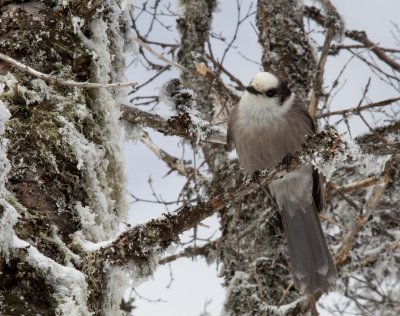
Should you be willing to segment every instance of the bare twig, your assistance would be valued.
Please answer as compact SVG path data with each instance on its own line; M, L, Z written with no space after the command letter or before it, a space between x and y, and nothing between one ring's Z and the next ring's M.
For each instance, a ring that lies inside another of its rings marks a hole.
M151 139L146 132L142 131L140 139L155 155L166 163L171 169L176 171L183 176L188 177L192 177L193 173L197 173L195 178L201 181L205 181L205 179L202 175L198 174L197 170L193 168L188 166L184 161L177 158L169 154L165 151L157 146Z
M114 83L107 84L107 83L78 82L71 80L66 80L53 75L45 74L38 71L26 65L21 63L14 59L4 54L0 53L0 59L5 61L26 72L49 83L56 84L73 87L84 88L112 88L127 87L129 86L133 87L137 84L136 82Z
M180 258L191 258L195 256L200 256L207 257L212 252L216 251L218 243L221 242L219 238L218 240L212 241L202 246L190 247L185 248L182 252L162 258L163 259L159 260L159 264L164 264L169 263L176 260Z
M193 73L193 71L185 67L178 63L167 58L162 54L157 52L149 45L137 37L134 38L134 39L139 45L147 50L159 59L170 65L171 65L181 70L186 71Z
M355 49L365 49L365 45L331 45L330 52L330 54L335 55L340 51L338 50L346 49L344 50ZM400 49L396 49L384 47L380 47L384 52L395 53L400 53Z
M129 93L130 94L131 94L138 91L140 89L145 86L151 82L159 76L164 72L167 70L169 70L170 67L171 66L167 65L164 67L154 75L146 81L144 83L140 83L142 84L136 86L134 91Z
M214 67L218 69L223 73L228 76L231 81L235 82L240 90L244 90L245 89L245 85L235 76L229 71L221 64L217 61L214 58L211 54L207 54L207 58L210 59L214 66Z
M384 50L379 47L376 43L374 43L368 38L366 33L362 31L356 31L352 30L354 31L346 31L345 35L350 38L363 44L364 44L365 47L370 48L373 53L382 61L391 67L395 70L399 72L400 70L400 64L398 63L387 55Z
M328 112L317 115L317 118L322 118L335 115L356 114L360 112L361 111L373 108L385 106L389 105L396 102L400 101L400 97L396 97L398 98L393 98L367 104L362 106L354 107L342 110Z
M341 246L335 255L336 261L337 266L342 266L346 261L358 234L364 227L369 218L372 214L384 191L390 182L393 170L390 168L390 160L385 168L385 174L382 181L374 186L372 193L367 201L366 200L365 207L366 213L358 215L352 228L345 236Z
M330 185L334 188L341 191L342 192L349 192L354 191L368 187L377 183L379 181L374 177L369 177L364 179L363 179L344 185L339 187L335 187L337 186L333 184Z
M379 47L376 43L373 42L368 38L366 33L362 31L348 30L344 32L345 36L363 44L367 48L368 48L382 61L388 65L396 71L400 71L400 64L393 59L388 56L383 49ZM315 8L316 7L305 6L304 11L305 15L312 19L320 25L324 26L325 24L326 17L321 13L319 9Z
M327 28L326 34L319 61L318 62L316 75L313 82L313 93L310 104L309 108L309 112L312 118L315 118L317 111L319 99L322 93L323 78L324 74L325 66L329 52L331 43L333 38L335 34L335 25L336 21L339 17L335 7L331 4L330 0L323 0L324 3L330 13L330 18L326 26Z
M356 210L358 214L361 214L362 209L351 199L348 197L341 191L337 188L334 187L334 188L339 195L352 207Z
M294 284L292 280L290 283L283 293L281 298L280 299L278 303L278 306L280 306L283 302L289 291L293 286Z
M319 218L322 220L337 226L341 228L342 230L347 231L347 228L341 224L337 222L332 218L330 217L325 214L319 214Z

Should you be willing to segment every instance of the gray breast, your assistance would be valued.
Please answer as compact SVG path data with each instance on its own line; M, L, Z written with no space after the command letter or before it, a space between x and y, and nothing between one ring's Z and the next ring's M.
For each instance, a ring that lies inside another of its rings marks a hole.
M293 107L285 113L283 119L274 124L255 127L251 122L237 121L234 132L233 141L237 150L240 162L246 171L252 172L258 169L273 167L282 160L285 155L289 153L293 154L301 149L301 145L305 140L305 135L313 134L313 123L302 103L294 102Z

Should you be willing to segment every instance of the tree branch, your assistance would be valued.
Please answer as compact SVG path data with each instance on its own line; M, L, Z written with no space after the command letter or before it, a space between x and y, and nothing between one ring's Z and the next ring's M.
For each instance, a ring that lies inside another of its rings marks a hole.
M327 130L308 138L305 148L301 153L297 153L292 160L291 164L287 167L280 165L273 171L261 176L258 183L248 180L228 192L220 194L207 201L200 201L195 205L183 205L174 215L168 214L164 218L151 220L146 224L137 226L121 234L110 246L100 249L94 254L99 262L110 264L123 265L133 260L137 264L148 264L155 251L159 253L165 250L172 242L177 240L180 234L193 227L216 212L221 210L233 203L238 203L248 196L274 180L282 177L289 172L294 170L305 161L316 155L323 157L324 161L328 161L336 154L334 149L340 141L339 135L333 130Z
M182 252L162 258L158 263L161 264L166 264L171 262L180 258L191 258L195 256L202 256L207 258L211 253L216 251L219 240L220 239L213 241L212 241L202 246L193 247L189 247L185 248Z
M396 97L398 98L393 98L371 103L361 106L346 109L342 110L328 112L317 115L317 118L322 118L337 115L356 114L363 110L370 109L372 108L385 106L400 101L400 97Z
M372 214L384 191L389 184L392 177L394 173L394 171L391 165L391 161L389 161L385 168L385 172L383 180L379 183L375 185L369 198L365 203L365 207L366 213L358 215L352 228L345 236L341 246L337 252L335 256L336 261L336 265L339 267L344 265L352 248L358 234L362 230Z
M38 71L4 54L0 53L0 60L3 60L11 64L35 77L39 78L45 81L53 84L57 84L65 86L75 87L82 88L113 88L126 87L130 86L132 87L136 85L136 82L114 83L109 84L105 83L78 82L71 80L66 80L53 75L45 74Z
M121 118L130 123L144 126L152 128L166 135L180 136L190 141L195 141L196 138L190 130L190 126L186 123L182 123L179 117L175 116L165 119L156 114L152 114L134 107L121 104L120 106L121 112ZM206 132L207 136L204 142L209 143L226 144L226 135L214 127L210 124Z
M340 22L340 17L335 7L331 4L330 0L324 0L323 2L327 8L329 19L326 19L327 23L326 25L327 29L323 45L318 63L315 77L313 81L313 93L310 104L309 108L309 112L312 118L315 118L317 111L320 96L322 95L322 89L325 66L330 49L331 43L335 35L336 31L335 26Z
M391 58L385 53L384 49L380 48L377 44L371 41L367 36L366 32L362 31L352 30L348 30L343 34L347 37L353 40L363 44L366 48L370 49L379 59L388 65L393 69L399 72L400 70L400 64L395 61L395 60ZM319 9L314 7L306 6L304 8L304 14L313 20L317 23L322 26L326 26L326 17L321 13Z

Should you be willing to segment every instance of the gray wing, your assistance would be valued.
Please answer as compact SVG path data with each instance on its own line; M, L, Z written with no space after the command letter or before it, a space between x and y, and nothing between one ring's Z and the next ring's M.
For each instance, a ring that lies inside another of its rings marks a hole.
M316 126L314 121L311 117L308 110L303 101L301 101L297 96L290 111L294 112L291 114L294 115L305 122L308 127L312 133L312 134L316 133Z
M317 212L321 212L323 209L325 204L324 197L323 181L322 177L315 168L314 170L313 168L313 197L314 203L316 207Z
M317 212L321 212L324 207L323 181L322 177L315 168L313 170L313 198ZM293 110L295 115L300 118L304 120L313 134L316 133L316 126L314 121L311 117L308 110L303 102L297 97L293 105Z
M234 149L234 137L233 126L234 122L237 118L237 109L238 105L235 105L231 111L231 112L228 119L227 139L226 141L228 150L230 151Z

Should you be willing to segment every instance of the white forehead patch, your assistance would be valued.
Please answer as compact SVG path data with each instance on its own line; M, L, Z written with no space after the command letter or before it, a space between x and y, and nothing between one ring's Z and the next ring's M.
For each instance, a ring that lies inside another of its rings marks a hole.
M269 89L278 87L279 83L279 81L277 77L272 74L268 72L259 72L253 77L251 85L254 86L255 89L259 91L265 91Z

